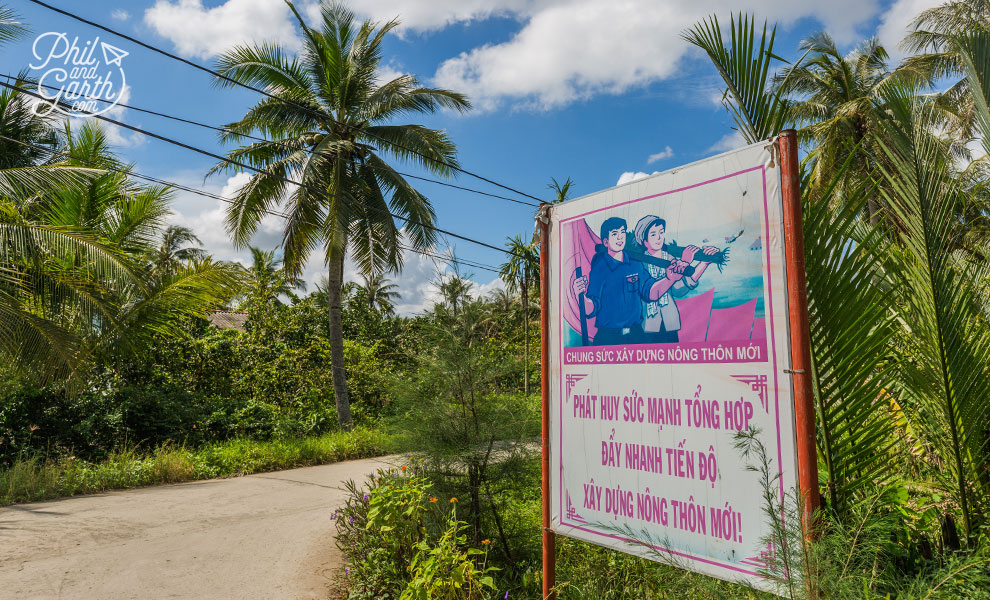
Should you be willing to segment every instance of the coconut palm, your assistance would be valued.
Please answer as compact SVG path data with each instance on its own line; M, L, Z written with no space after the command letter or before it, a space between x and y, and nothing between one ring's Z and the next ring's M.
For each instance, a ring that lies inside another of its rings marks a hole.
M900 45L912 55L905 62L920 69L928 70L935 76L942 77L965 74L965 65L953 39L956 36L975 29L986 29L990 23L990 0L956 0L922 11L910 24L910 31Z
M489 298L492 303L497 306L502 313L509 314L512 310L515 301L515 297L510 290L503 288L499 288L489 292Z
M461 308L466 305L471 301L471 297L470 292L473 287L473 283L464 276L462 276L456 263L454 263L454 272L449 274L445 273L438 273L437 279L435 283L443 300L443 307L449 309L452 315L456 317L459 313Z
M183 263L187 263L196 259L205 258L207 252L199 247L202 242L189 227L169 225L161 235L161 241L151 258L154 272L163 274L171 272Z
M376 309L386 314L390 315L394 313L395 305L394 301L400 297L400 293L396 292L397 286L382 274L376 273L369 275L365 273L361 274L362 282L358 287L363 291L368 303L369 309L374 310Z
M506 248L509 258L500 268L500 275L508 288L513 291L519 290L521 299L524 330L524 393L528 393L529 367L529 299L530 285L534 283L538 284L540 275L539 264L539 255L534 243L525 243L521 235L507 238Z
M222 141L241 143L250 132L261 133L272 141L250 143L229 153L228 158L260 169L236 195L227 213L227 227L237 245L246 246L268 210L283 204L287 215L282 239L287 269L298 274L311 252L320 247L328 272L329 328L334 390L339 422L344 430L352 427L345 375L341 315L341 291L345 255L350 251L363 272L395 271L401 268L400 231L392 212L404 220L402 233L416 249L425 250L434 242L433 211L429 202L386 162L386 156L413 161L437 175L451 176L456 168L455 147L444 132L417 125L398 124L396 120L409 114L430 113L442 108L465 111L470 105L462 94L420 86L414 75L403 75L383 83L377 79L382 59L381 46L385 36L399 24L394 20L381 25L370 22L357 23L353 14L337 3L322 3L320 25L309 27L292 4L288 4L303 34L303 50L299 58L291 58L283 48L270 44L239 46L223 54L218 61L218 85L231 87L231 81L264 88L272 94L251 108L240 121L228 125ZM236 171L240 168L224 161L210 172ZM292 177L302 185L287 183Z
M81 181L50 184L26 198L0 196L0 332L0 348L38 381L47 382L82 374L96 351L130 353L141 351L159 335L187 335L189 318L205 317L209 310L226 302L238 284L236 272L228 266L202 259L175 269L164 277L154 277L147 257L151 254L169 216L170 189L159 187L144 187L133 184L123 172L94 169L88 165L119 165L97 125L89 123L77 131L64 131L65 147L58 160L45 168L84 171L89 176ZM89 157L80 166L78 156Z
M57 151L61 146L56 128L57 124L53 119L36 115L32 109L33 98L21 92L28 83L20 77L11 88L4 88L0 93L0 165L0 194L22 203L29 201L40 193L58 187L84 183L87 179L96 174L91 165L81 166L68 165Z
M804 126L798 130L799 138L810 147L809 157L813 165L811 173L815 186L824 187L852 156L852 161L845 169L853 185L870 176L877 151L876 140L882 129L881 122L889 118L884 102L885 92L891 85L919 79L927 83L928 79L912 69L888 69L888 53L876 38L867 40L845 55L841 54L831 36L823 32L814 35L802 42L802 47L808 54L808 59L796 67L784 69L777 79L781 82L781 92L792 98L789 110L794 121ZM865 208L871 222L878 223L880 207L875 197L870 197ZM854 152L858 147L864 151Z
M15 89L5 88L0 92L0 134L5 137L0 139L0 168L5 169L43 164L51 158L53 152L58 146L58 139L51 119L37 114L33 109L33 99L20 91L26 84L22 79L14 83Z
M247 302L248 306L261 306L281 305L280 296L286 296L296 290L305 290L307 284L300 278L295 276L289 271L282 267L282 260L276 257L274 249L266 251L249 245L252 260L247 269L250 289L249 287Z
M682 38L705 51L722 77L727 87L722 100L723 104L732 114L737 128L747 142L752 143L769 139L784 129L789 120L789 106L779 89L774 91L774 76L770 66L784 61L774 54L775 26L768 37L765 21L760 39L756 40L755 17L741 14L730 19L731 42L727 45L718 20L714 15L698 23L682 33Z
M554 194L554 198L551 202L555 204L561 203L569 199L570 192L575 182L569 177L562 183L555 178L551 178L551 183L547 186Z
M0 45L16 40L24 36L28 33L29 29L21 22L19 17L15 11L5 6L0 5Z

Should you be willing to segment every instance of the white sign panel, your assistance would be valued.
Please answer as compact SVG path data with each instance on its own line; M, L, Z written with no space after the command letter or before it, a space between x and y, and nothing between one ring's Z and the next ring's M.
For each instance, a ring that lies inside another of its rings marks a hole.
M550 304L552 460L552 526L557 533L654 559L664 556L681 566L731 581L745 580L765 589L770 585L757 573L774 549L765 543L771 527L764 516L763 484L734 446L737 431L756 428L780 479L774 485L781 497L795 486L796 464L785 288L780 169L767 145L759 144L553 207L550 237Z

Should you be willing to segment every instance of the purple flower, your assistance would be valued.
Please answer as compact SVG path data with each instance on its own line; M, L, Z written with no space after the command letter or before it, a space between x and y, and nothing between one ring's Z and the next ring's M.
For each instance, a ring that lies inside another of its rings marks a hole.
M345 568L345 575L348 575L349 573L349 568Z
M369 501L370 497L371 496L367 493L365 493L363 497L363 499L365 502Z
M509 596L509 592L507 590L503 598L503 600L507 600Z
M330 519L333 520L337 519L338 515L338 511L337 510L333 510L335 511L331 514Z
M354 518L352 515L348 520L349 524L353 524L354 522Z

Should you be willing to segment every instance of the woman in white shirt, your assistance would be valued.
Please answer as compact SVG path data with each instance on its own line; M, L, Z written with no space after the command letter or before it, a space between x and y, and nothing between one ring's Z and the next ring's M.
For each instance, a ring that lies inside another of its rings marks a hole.
M658 216L648 215L638 221L634 231L636 242L645 248L647 254L656 258L665 260L671 263L667 268L648 263L644 265L652 277L666 284L666 288L658 299L644 303L643 316L643 327L646 343L675 343L679 341L678 333L681 328L680 315L673 297L682 297L697 286L700 278L710 263L702 261L694 261L695 253L700 250L705 254L710 255L718 252L717 248L709 246L702 248L691 245L687 246L679 258L674 257L664 249L666 228L666 221ZM689 276L684 276L684 270L694 262L694 272Z

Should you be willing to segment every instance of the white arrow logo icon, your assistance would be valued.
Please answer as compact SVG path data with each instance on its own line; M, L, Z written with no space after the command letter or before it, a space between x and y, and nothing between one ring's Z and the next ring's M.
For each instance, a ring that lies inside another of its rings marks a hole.
M105 63L108 65L115 64L119 67L121 67L121 60L130 53L104 42L101 43Z

